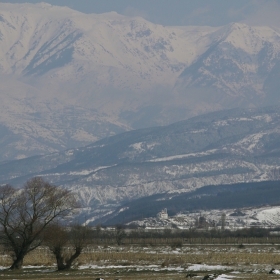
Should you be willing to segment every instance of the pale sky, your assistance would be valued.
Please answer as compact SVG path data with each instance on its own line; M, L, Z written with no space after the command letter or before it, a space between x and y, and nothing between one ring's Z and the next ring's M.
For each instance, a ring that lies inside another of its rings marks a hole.
M101 13L115 11L121 14L132 16L140 16L154 23L165 25L206 25L215 26L224 25L232 22L247 21L251 21L262 24L267 21L279 23L280 13L280 0L46 0L44 1L53 5L67 6L73 9L86 13ZM11 3L38 3L43 1L37 0L0 0L0 2Z

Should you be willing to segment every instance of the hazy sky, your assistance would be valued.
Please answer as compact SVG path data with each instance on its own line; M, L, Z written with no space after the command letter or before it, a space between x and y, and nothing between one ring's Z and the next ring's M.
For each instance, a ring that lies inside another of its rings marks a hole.
M280 15L280 0L45 0L45 2L55 5L68 6L71 8L87 13L101 13L115 11L121 14L133 16L141 16L152 22L164 25L209 25L213 26L222 25L232 22L243 21L251 21L255 23L271 22L275 22L279 23ZM33 3L38 3L43 1L35 0L0 0L0 2L13 3L22 3L26 2Z

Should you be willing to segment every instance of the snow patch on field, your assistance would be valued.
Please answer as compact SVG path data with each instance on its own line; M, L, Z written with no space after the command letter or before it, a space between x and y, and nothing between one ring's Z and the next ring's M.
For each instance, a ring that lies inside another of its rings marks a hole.
M231 276L223 274L221 275L220 275L215 279L218 280L228 280L236 278L236 276L232 276L231 274Z
M181 267L170 267L162 268L161 266L157 265L115 265L106 265L108 266L102 265L82 265L78 268L82 270L87 269L125 269L129 268L134 269L137 271L141 271L145 270L152 271L184 271L185 269Z
M198 264L194 264L187 268L188 271L205 271L222 270L226 270L230 269L229 267L220 265L214 265Z

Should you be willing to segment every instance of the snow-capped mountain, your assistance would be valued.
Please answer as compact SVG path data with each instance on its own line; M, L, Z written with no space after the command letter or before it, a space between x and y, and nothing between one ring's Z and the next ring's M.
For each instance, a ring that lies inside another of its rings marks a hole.
M275 181L280 180L280 150L279 146L280 132L280 107L268 107L260 109L240 110L235 109L212 113L176 123L168 126L144 129L127 132L101 140L82 148L68 150L64 152L0 163L0 184L8 183L20 186L31 177L40 176L52 183L63 186L75 192L84 206L90 213L96 219L107 214L126 202L153 195L167 193L172 197L192 192L205 186L249 182Z
M276 27L262 26L251 26L237 23L219 27L169 27L153 24L139 17L126 17L113 12L105 14L84 14L65 7L58 7L47 4L10 4L0 3L0 144L0 161L62 150L66 148L82 146L98 139L135 128L167 124L209 111L240 106L254 106L278 102L279 72L280 30Z
M274 102L279 103L279 99L276 88L279 86L280 44L280 35L279 30L266 27L254 27L243 24L235 23L222 28L212 34L213 41L205 53L202 55L182 72L177 82L178 92L185 91L191 103L197 106L208 108L215 106L223 107L246 107L262 105ZM202 101L199 105L198 99Z

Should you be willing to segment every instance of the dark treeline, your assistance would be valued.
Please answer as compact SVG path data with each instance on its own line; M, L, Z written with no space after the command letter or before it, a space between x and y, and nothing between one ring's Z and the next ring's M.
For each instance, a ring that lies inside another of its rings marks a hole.
M239 229L234 231L213 229L209 230L200 230L195 228L183 230L177 229L172 230L172 229L157 230L153 229L149 230L146 230L142 228L138 228L132 229L123 227L118 225L114 228L102 228L101 226L91 229L90 239L98 239L102 240L116 238L122 239L125 238L137 239L164 238L230 238L248 238L252 237L257 238L269 237L271 229L259 228L247 228Z
M224 244L234 244L238 245L243 244L278 244L280 241L280 235L270 233L274 230L278 233L277 229L253 228L245 228L232 231L228 230L210 229L212 230L192 228L187 230L173 229L165 229L161 230L137 228L132 229L123 227L121 224L117 226L108 228L103 228L99 226L95 228L90 228L87 243L89 245L149 245L153 246L160 245L167 245L177 247L189 244L217 244L215 245Z

